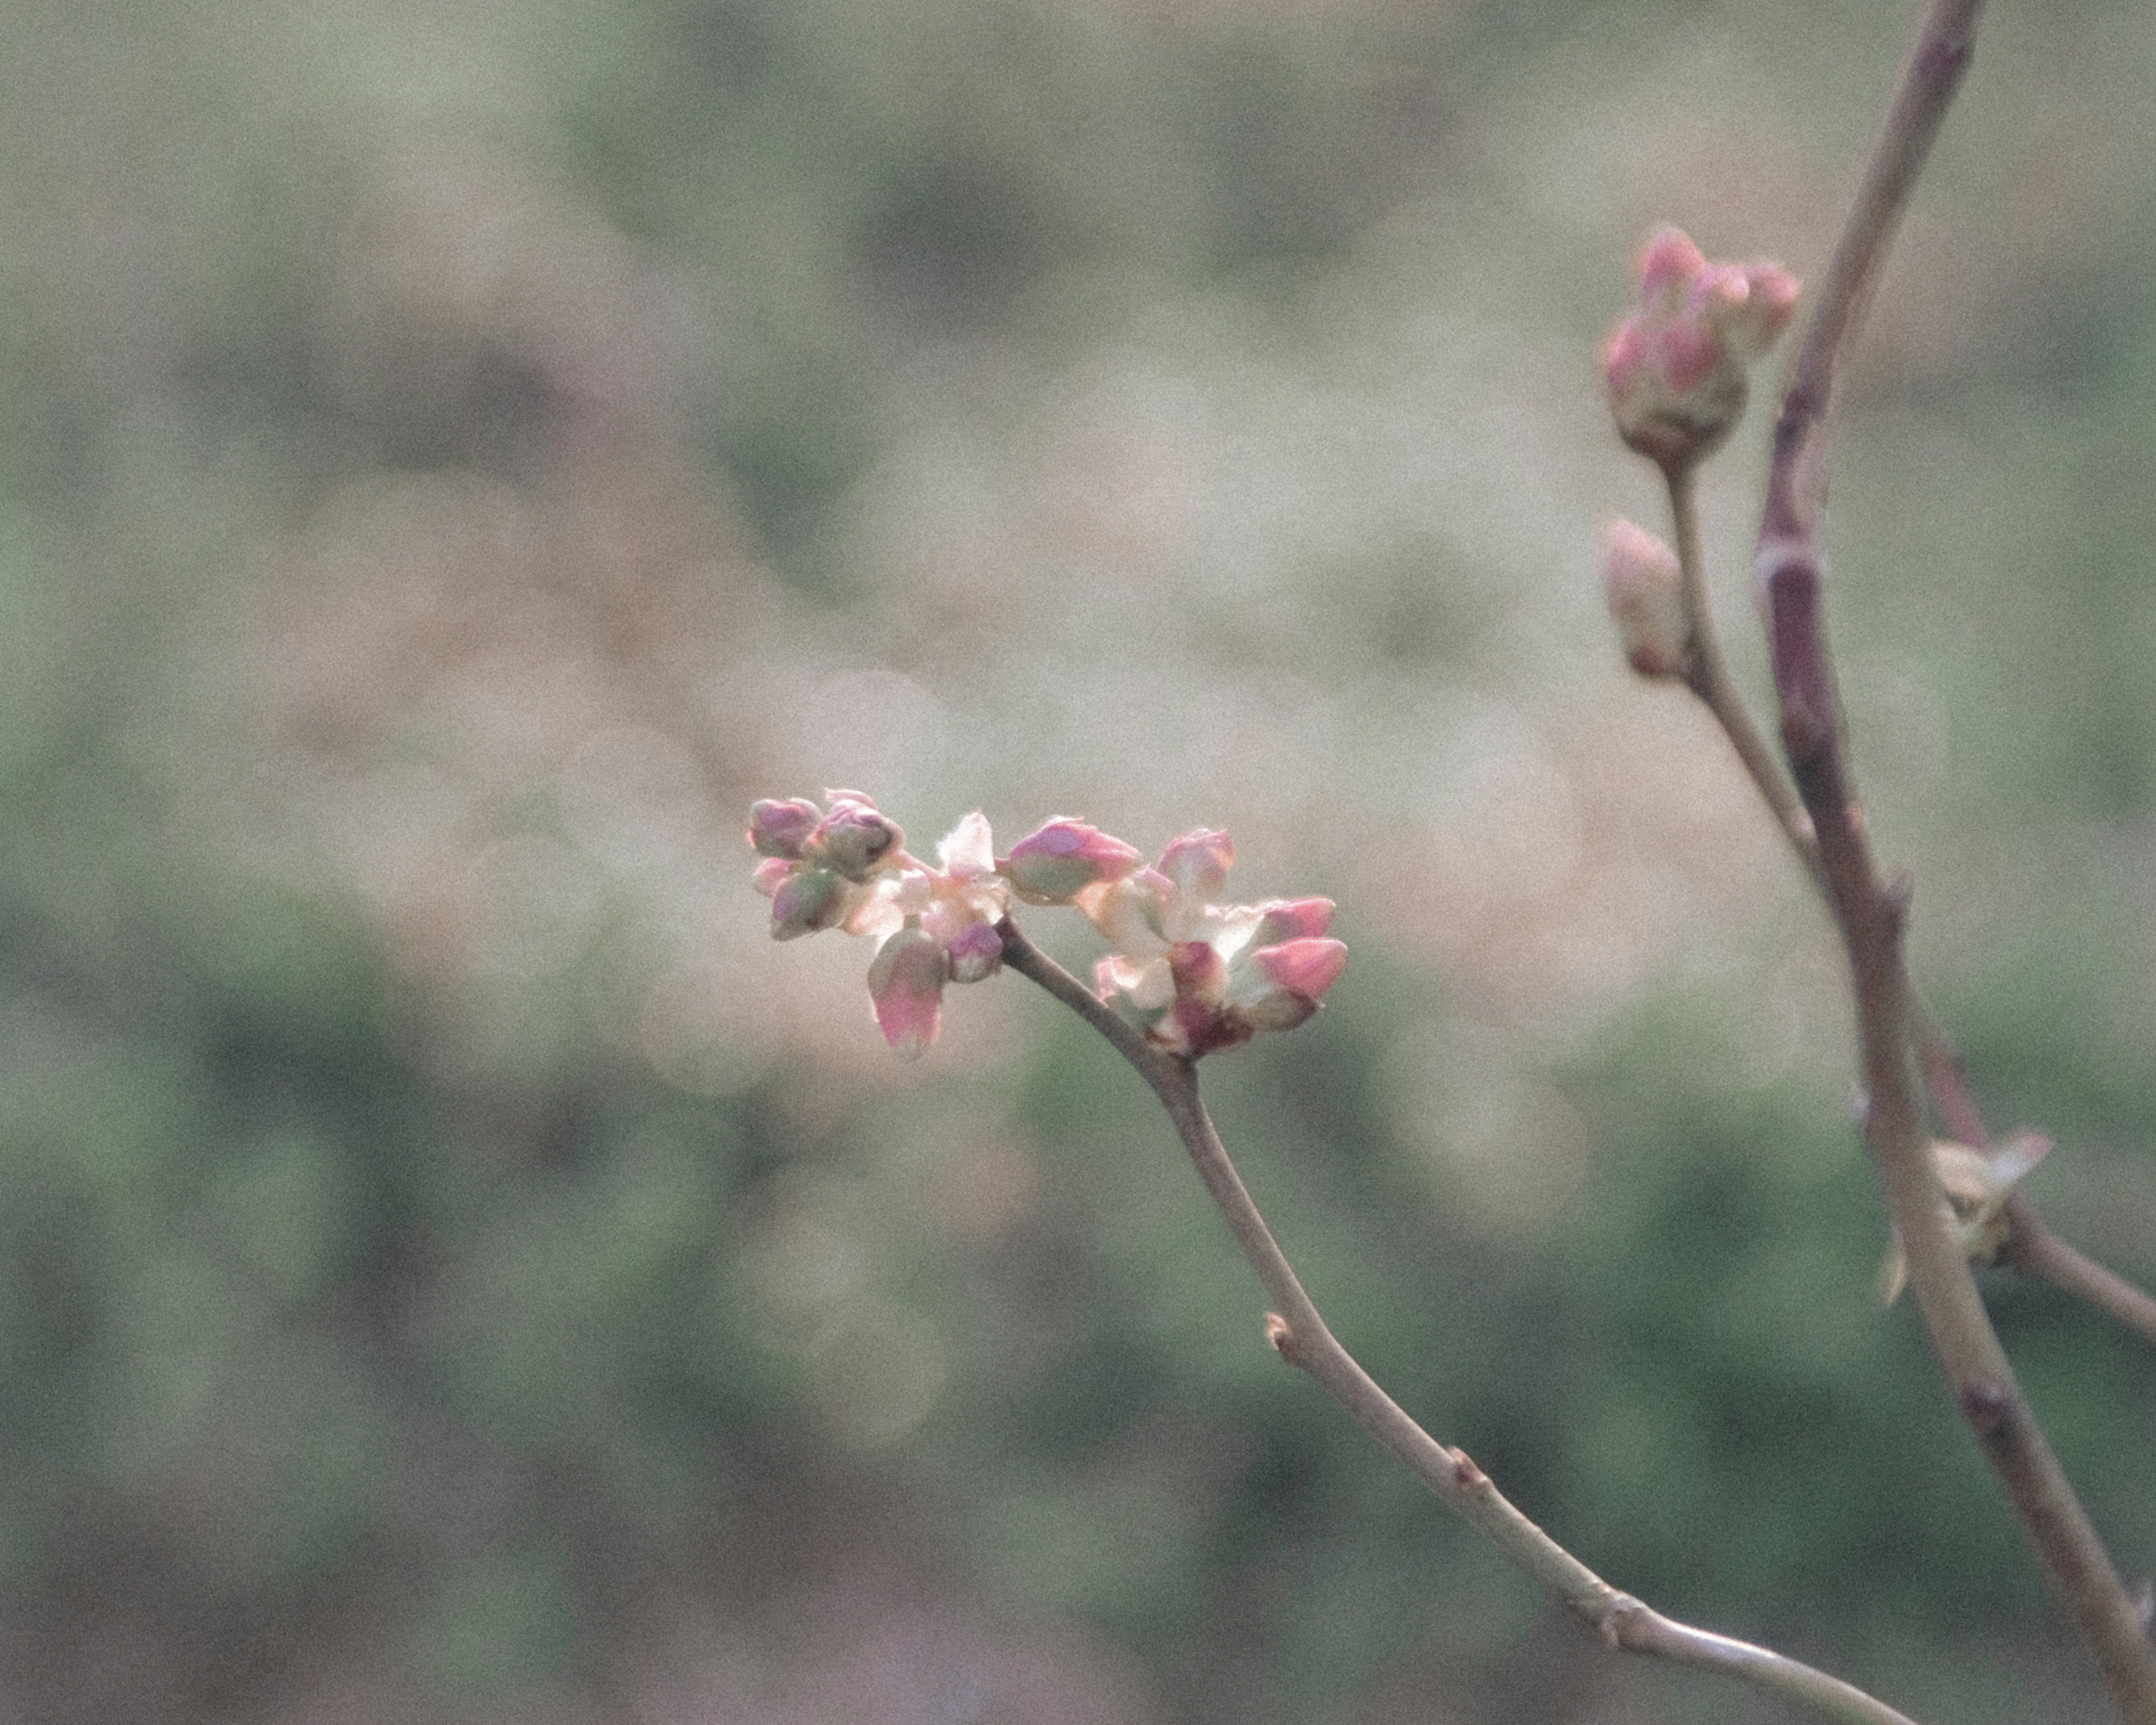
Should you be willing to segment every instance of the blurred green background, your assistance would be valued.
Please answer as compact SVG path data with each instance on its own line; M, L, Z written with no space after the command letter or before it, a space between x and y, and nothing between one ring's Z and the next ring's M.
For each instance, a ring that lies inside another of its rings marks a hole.
M17 0L0 28L0 1712L28 1722L644 1722L652 1725L1774 1720L1787 1714L1712 1680L1613 1661L1454 1524L1261 1344L1260 1296L1134 1078L1014 978L953 993L944 1043L909 1069L875 1038L851 942L769 943L738 834L750 798L858 783L926 840L978 805L1009 839L1051 813L1081 814L1148 848L1199 823L1235 832L1245 896L1329 893L1355 957L1322 1019L1207 1065L1221 1123L1333 1324L1404 1402L1613 1580L1671 1611L1816 1658L1928 1721L2092 1719L2097 1703L1912 1331L1871 1295L1884 1226L1849 1118L1850 1039L1834 946L1717 737L1679 696L1620 672L1594 585L1598 522L1656 501L1606 429L1592 355L1653 222L1816 275L1905 39L1898 7L1291 0L475 0L330 8L277 0ZM1995 1122L2057 1135L2032 1190L2061 1231L2143 1281L2156 1275L2156 11L2042 1L1998 8L1850 376L1835 501L1838 643L1874 831L1917 875L1917 963ZM2041 1413L2129 1574L2156 1565L2156 1361L2046 1291L1999 1280L1993 1303ZM1710 545L1740 672L1760 686L1743 568L1761 458L1757 423L1710 474ZM1038 911L1034 932L1081 964L1091 937Z

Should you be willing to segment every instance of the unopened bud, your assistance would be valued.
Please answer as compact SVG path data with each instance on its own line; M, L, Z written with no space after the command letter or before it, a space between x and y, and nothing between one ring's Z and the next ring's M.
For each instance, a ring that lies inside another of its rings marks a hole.
M1003 954L1003 942L994 927L985 922L975 922L961 929L945 943L951 982L969 983L985 979L1000 969Z
M939 1031L941 999L950 968L942 946L918 926L909 926L892 933L879 949L868 973L868 986L878 1024L888 1045L903 1058L916 1058L935 1040Z
M849 906L845 882L830 870L796 868L778 882L773 896L771 932L774 939L787 940L833 927L843 918Z
M1604 343L1602 357L1609 400L1620 435L1628 445L1673 472L1717 447L1741 417L1747 397L1746 364L1766 352L1789 323L1801 286L1795 278L1774 264L1714 264L1677 228L1663 228L1650 239L1640 258L1640 308L1620 322Z
M753 848L763 857L798 860L803 857L804 845L823 817L819 806L805 799L761 799L752 806L747 837Z
M865 880L878 863L903 845L902 829L858 793L832 792L832 808L806 842L805 851L812 859L857 883Z
M1140 864L1141 854L1133 847L1081 821L1058 817L1017 842L998 867L1020 899L1036 904L1067 904L1088 886L1122 879Z
M1229 1001L1237 1015L1255 1030L1278 1030L1295 1028L1317 1011L1323 995L1343 973L1348 951L1342 942L1327 938L1298 938L1269 947L1248 955Z
M1164 849L1157 866L1185 902L1212 903L1224 889L1227 874L1235 859L1232 839L1226 831L1199 829L1175 839Z
M1262 916L1249 942L1252 947L1266 947L1290 940L1325 936L1335 906L1334 901L1320 896L1292 901L1269 901L1256 906Z
M1618 629L1627 662L1640 675L1656 679L1681 675L1691 650L1692 629L1676 554L1657 536L1621 518L1613 521L1605 533L1603 576L1605 599Z

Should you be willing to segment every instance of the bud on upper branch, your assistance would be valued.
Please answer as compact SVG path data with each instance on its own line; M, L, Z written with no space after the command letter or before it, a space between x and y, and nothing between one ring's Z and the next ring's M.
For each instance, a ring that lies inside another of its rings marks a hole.
M1620 434L1627 444L1672 473L1712 451L1739 420L1747 398L1746 367L1768 350L1790 321L1801 286L1796 278L1774 263L1712 264L1682 231L1669 226L1656 232L1643 248L1638 268L1641 305L1607 337L1602 354L1606 385Z

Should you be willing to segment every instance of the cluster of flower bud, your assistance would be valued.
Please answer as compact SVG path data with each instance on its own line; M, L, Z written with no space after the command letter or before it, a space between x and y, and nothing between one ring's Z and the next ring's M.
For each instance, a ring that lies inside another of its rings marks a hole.
M1003 947L995 927L1008 909L1008 888L997 873L988 823L978 814L967 816L937 846L937 864L932 868L906 850L903 831L860 792L827 791L828 809L806 799L761 800L752 808L747 840L761 856L753 885L772 901L771 934L781 941L834 927L880 942L869 973L870 993L879 1025L891 1046L909 1057L919 1055L939 1034L943 987L983 980L1000 967Z
M1153 866L1135 869L1086 888L1075 901L1114 950L1096 966L1096 982L1103 1000L1120 1001L1146 1021L1149 1040L1170 1051L1190 1059L1245 1041L1257 1031L1291 1029L1312 1016L1345 965L1346 947L1327 936L1333 901L1322 897L1237 905L1220 903L1235 850L1227 833L1200 829L1170 842Z
M761 801L752 807L747 839L762 857L754 884L772 901L771 932L782 940L834 927L879 941L868 976L870 999L885 1038L901 1055L916 1055L937 1037L945 984L982 980L1000 967L1003 948L998 929L1013 896L1030 904L1075 906L1113 948L1095 969L1101 998L1132 1011L1156 1045L1188 1060L1240 1043L1259 1031L1291 1029L1312 1015L1345 964L1345 946L1325 935L1333 904L1318 898L1235 906L1219 903L1234 850L1226 833L1200 829L1173 841L1152 867L1134 847L1078 819L1053 819L996 859L988 821L972 813L939 845L934 868L907 852L901 830L859 792L829 791L826 807L803 799Z
M1776 263L1712 264L1681 229L1667 226L1650 237L1638 266L1641 305L1614 330L1602 349L1604 375L1620 434L1629 446L1672 471L1711 452L1741 418L1747 395L1746 367L1770 348L1790 321L1801 286L1797 279Z

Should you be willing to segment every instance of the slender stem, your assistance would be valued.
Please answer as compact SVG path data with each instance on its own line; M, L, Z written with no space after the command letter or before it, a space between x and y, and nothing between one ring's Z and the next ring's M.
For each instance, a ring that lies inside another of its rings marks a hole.
M2115 1570L2029 1408L1984 1312L1938 1183L1909 1055L1910 994L1903 950L1908 884L1878 877L1845 764L1840 707L1824 629L1820 526L1825 503L1824 427L1835 374L1924 158L1971 57L1977 0L1933 0L1808 329L1778 422L1758 553L1784 751L1818 840L1820 874L1849 957L1867 1103L1866 1138L1907 1258L1917 1308L1944 1379L2010 1501L2043 1569L2089 1649L2116 1710L2134 1725L2156 1725L2156 1656Z
M1609 1647L1722 1674L1777 1694L1846 1725L1913 1725L1906 1716L1841 1680L1774 1651L1674 1621L1607 1584L1519 1510L1464 1451L1436 1441L1377 1384L1328 1328L1244 1183L1200 1099L1194 1062L1165 1053L1034 946L1007 918L998 925L1005 963L1077 1013L1127 1060L1161 1100L1200 1178L1276 1310L1267 1314L1266 1337L1283 1359L1305 1371L1450 1508L1491 1541L1521 1570L1594 1627Z
M1814 886L1826 895L1815 827L1799 794L1772 753L1731 674L1714 625L1697 505L1696 463L1665 468L1691 641L1681 680L1715 718ZM2045 1225L2025 1196L2017 1194L2008 1212L2013 1232L1999 1260L2043 1278L2156 1342L2156 1300L2068 1245ZM1950 1137L1980 1148L1991 1141L1949 1038L1912 988L1907 1001L1910 1041L1928 1092Z
M1681 679L1718 722L1750 778L1815 885L1821 885L1816 839L1810 819L1736 686L1718 640L1706 583L1705 562L1697 502L1697 463L1689 462L1664 470L1669 493L1683 593L1692 634Z
M1693 635L1682 680L1719 723L1737 756L1815 886L1825 893L1814 824L1799 796L1774 757L1735 683L1717 638L1707 586L1697 505L1696 463L1665 469L1686 602ZM1918 998L1910 1001L1912 1041L1928 1089L1951 1136L1980 1148L1990 1140L1968 1090L1960 1063L1949 1039Z
M2016 1192L2005 1206L2010 1230L1999 1254L1999 1261L2042 1280L2101 1310L2152 1343L2156 1343L2156 1299L2069 1245L2046 1225L2023 1194Z
M1928 153L1973 57L1974 26L1981 0L1931 0L1853 208L1836 244L1825 285L1811 316L1777 424L1766 512L1766 531L1809 533L1824 502L1826 482L1823 463L1824 426L1836 364L1862 314Z

